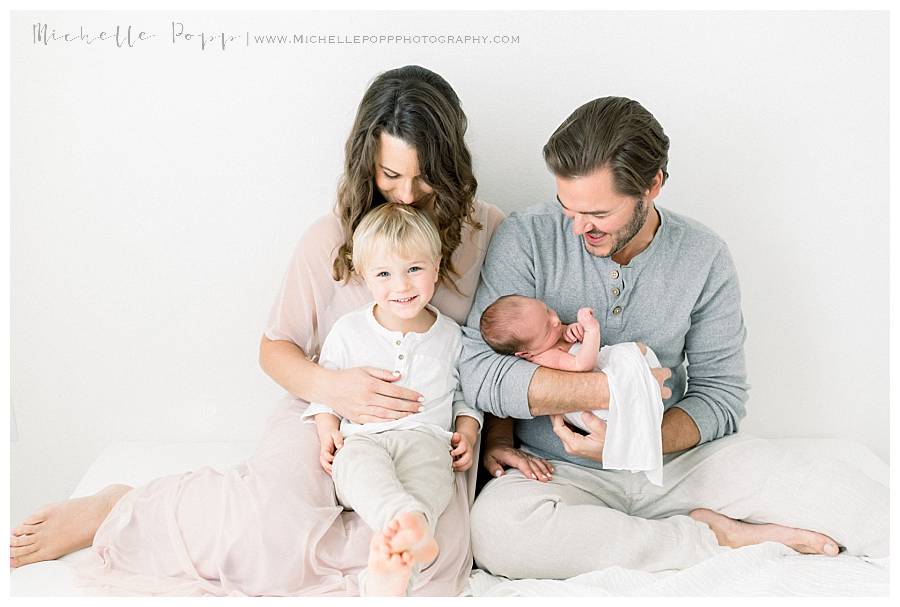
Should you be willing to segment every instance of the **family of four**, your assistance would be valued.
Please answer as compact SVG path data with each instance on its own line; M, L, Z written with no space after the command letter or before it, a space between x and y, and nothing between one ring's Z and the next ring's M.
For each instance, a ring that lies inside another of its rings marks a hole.
M477 200L471 157L464 140L467 124L459 99L445 79L422 67L407 66L378 75L363 96L349 137L335 209L309 227L295 250L260 343L260 365L288 394L269 421L259 447L247 461L222 472L209 468L157 479L143 486L111 485L93 496L43 506L10 532L11 567L47 560L92 546L77 568L81 582L116 593L248 595L457 595L464 590L473 564L507 578L564 578L614 565L649 571L686 568L724 550L773 540L805 554L887 556L889 491L855 469L830 459L802 457L771 442L737 435L747 398L739 281L726 244L707 227L655 204L667 178L668 138L652 114L632 99L603 96L576 109L555 131L542 150L558 191L556 201L505 217L497 208ZM649 370L665 406L661 424L664 483L624 470L604 469L602 460L607 424L591 412L610 408L610 376L593 366L601 343L651 345L662 367ZM492 477L475 498L478 446L484 466ZM581 411L581 431L564 417ZM578 355L567 354L573 342L583 342Z

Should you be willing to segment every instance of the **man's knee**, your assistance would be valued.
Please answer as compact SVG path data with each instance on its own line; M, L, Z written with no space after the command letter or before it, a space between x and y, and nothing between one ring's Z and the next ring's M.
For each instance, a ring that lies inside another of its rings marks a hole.
M518 524L514 506L517 506L515 492L508 481L513 479L501 478L490 481L475 500L470 516L473 555L477 566L495 575L509 575L509 557L522 554L516 545L517 538L521 537L522 527Z
M473 554L477 566L493 574L513 578L530 577L527 570L523 569L523 555L531 555L530 559L540 561L540 554L532 554L541 542L539 536L545 521L537 520L544 518L542 504L556 501L547 494L548 485L524 478L514 472L489 482L475 501L470 516ZM527 525L533 526L529 532Z

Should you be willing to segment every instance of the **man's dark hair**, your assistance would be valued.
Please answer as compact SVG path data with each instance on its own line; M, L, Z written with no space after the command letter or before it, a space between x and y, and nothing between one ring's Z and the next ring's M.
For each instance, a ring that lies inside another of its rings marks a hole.
M554 175L565 178L582 177L607 167L612 171L615 187L619 194L639 197L650 189L658 171L663 170L663 184L668 177L667 171L669 139L654 116L636 101L621 97L602 97L589 102L576 109L556 130L543 148L545 162Z

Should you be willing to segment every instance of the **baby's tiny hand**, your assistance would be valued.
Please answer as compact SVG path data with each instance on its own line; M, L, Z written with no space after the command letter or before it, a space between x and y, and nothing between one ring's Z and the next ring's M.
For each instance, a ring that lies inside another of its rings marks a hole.
M450 453L453 460L452 467L454 471L466 471L472 466L473 462L474 441L464 433L454 432L451 438L451 447L453 447Z
M564 339L569 343L574 343L582 341L584 334L584 327L580 324L576 322L567 326L564 335Z
M580 308L577 314L577 322L586 330L595 329L599 329L599 324L595 317L594 317L592 309L588 307Z

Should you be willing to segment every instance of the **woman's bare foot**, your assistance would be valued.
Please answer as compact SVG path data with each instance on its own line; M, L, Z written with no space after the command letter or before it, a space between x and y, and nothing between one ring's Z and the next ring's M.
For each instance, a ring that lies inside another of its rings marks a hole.
M416 562L424 566L429 564L437 558L439 547L434 537L430 534L425 516L421 513L415 512L408 512L399 515L386 526L384 533L393 553L408 551Z
M36 562L55 559L61 556L91 545L97 529L120 498L133 488L126 485L110 485L94 495L51 504L41 508L25 519L21 524L11 531L10 542L10 567L17 567Z
M413 559L410 552L394 553L386 538L384 533L376 533L371 541L364 592L366 596L405 596L412 571Z
M720 546L735 548L771 541L781 543L801 553L808 554L823 554L835 557L839 552L837 542L823 534L807 530L774 524L754 524L733 519L709 509L697 509L690 512L689 516L708 525L714 533Z

